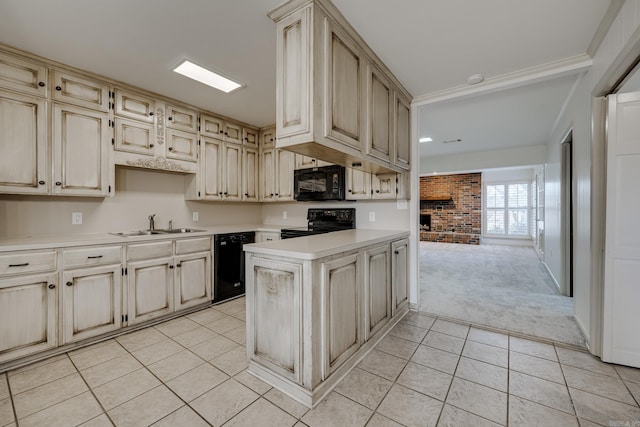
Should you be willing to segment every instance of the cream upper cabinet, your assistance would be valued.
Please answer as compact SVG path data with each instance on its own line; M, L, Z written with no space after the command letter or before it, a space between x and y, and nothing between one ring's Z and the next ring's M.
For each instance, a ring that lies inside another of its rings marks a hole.
M48 93L47 80L47 67L28 60L6 53L0 52L0 88L4 88L24 93L41 97L46 97Z
M284 150L276 149L275 155L276 163L275 167L276 173L275 179L276 183L275 194L278 201L293 200L293 195L294 191L293 184L293 173L295 166L295 157L294 153Z
M102 82L64 71L54 70L52 74L52 84L53 88L52 95L53 100L105 112L109 111L110 103L110 94L108 85Z
M366 97L367 95L366 105L367 109L366 120L366 153L371 156L378 158L386 162L390 162L391 158L392 128L393 101L392 90L389 81L377 67L371 63L367 63L367 77L366 82L367 86Z
M272 147L273 148L265 148L261 149L260 158L260 173L261 177L260 182L260 199L263 201L273 201L277 199L276 192L276 162L275 157L276 149Z
M172 159L192 162L196 162L198 157L197 153L198 151L198 140L196 134L186 132L172 129L167 129L166 134L166 156L168 159Z
M352 200L371 199L371 174L363 171L351 168L346 168L346 200Z
M275 134L276 130L274 127L270 127L261 131L260 136L260 146L263 148L273 147L275 144L276 139Z
M101 112L63 104L53 104L53 152L54 180L53 193L63 195L106 196L111 190L109 179L111 133L108 122L108 114Z
M397 174L381 174L379 175L371 175L372 199L396 199L397 195Z
M241 145L225 143L224 146L223 173L223 197L225 200L236 201L242 200L242 149Z
M224 119L203 114L200 117L200 134L205 136L222 140L226 142L230 142L240 144L242 143L243 134L241 126L224 120Z
M286 2L268 14L276 23L276 108L277 148L290 149L298 153L348 167L357 162L362 164L362 170L372 173L388 173L408 170L409 164L403 141L394 152L396 141L404 140L405 134L394 134L394 123L396 115L400 128L408 130L410 117L404 110L394 113L394 99L402 99L403 108L410 106L411 96L329 0L311 0L307 2Z
M149 123L154 123L155 110L155 100L151 97L134 92L117 88L115 90L115 114L122 117L126 117Z
M197 177L189 177L192 183L191 190L186 192L197 193L191 195L193 199L201 198L207 200L222 200L223 178L222 170L223 160L223 142L216 139L203 137L201 140L201 146L200 177L201 181L200 190L194 187L197 182Z
M399 168L409 171L411 166L410 155L411 151L410 144L410 102L400 94L396 92L394 105L395 105L394 125L395 125L393 152L394 153L393 164Z
M47 119L46 104L43 99L31 96L7 92L0 90L0 193L33 194L48 194L51 186L47 137Z
M243 201L259 201L259 150L256 148L243 147L242 172L242 181Z
M154 152L155 142L154 124L125 118L115 117L114 121L115 131L115 149L119 151L152 156Z
M309 156L295 154L295 169L301 169L321 167L328 166L332 164Z
M171 129L175 129L187 132L194 133L198 132L198 113L194 110L183 107L168 105L166 113L167 119L167 128Z
M243 134L242 141L243 145L253 148L257 148L259 144L259 133L256 129L242 128L242 136Z

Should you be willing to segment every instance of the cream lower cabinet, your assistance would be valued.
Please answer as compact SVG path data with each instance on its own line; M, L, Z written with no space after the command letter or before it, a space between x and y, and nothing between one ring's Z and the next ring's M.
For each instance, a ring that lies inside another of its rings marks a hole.
M258 231L257 230L255 239L257 243L269 241L272 241L281 240L280 233L280 232Z
M129 262L127 267L128 305L127 322L131 325L168 314L174 311L174 261L172 257Z
M391 272L392 294L392 315L408 306L409 281L408 276L409 261L408 252L409 239L403 239L391 243Z
M367 340L385 325L390 319L392 315L392 289L390 279L390 248L388 243L365 251L364 254L365 298L365 329L365 339Z
M408 305L400 291L406 288L406 233L392 233L371 243L361 242L361 247L342 252L337 248L333 255L315 258L306 251L297 257L294 249L284 257L281 250L265 246L245 245L247 256L246 282L247 288L247 351L251 373L306 405L311 407L318 403L384 336L408 312ZM403 281L396 290L392 290L392 277ZM323 253L332 246L328 243L323 243ZM401 253L392 258L392 247ZM395 295L399 304L393 304Z
M185 308L209 302L212 300L211 240L210 236L209 237L197 238L176 240L175 245L175 310L179 310Z

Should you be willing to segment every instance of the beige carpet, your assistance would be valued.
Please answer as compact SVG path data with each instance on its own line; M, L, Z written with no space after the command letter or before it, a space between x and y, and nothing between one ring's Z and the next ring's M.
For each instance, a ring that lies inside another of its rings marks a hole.
M573 316L572 299L559 294L551 277L531 247L491 245L472 245L420 242L420 272L421 294L419 311L460 320L476 324L584 347L585 340Z

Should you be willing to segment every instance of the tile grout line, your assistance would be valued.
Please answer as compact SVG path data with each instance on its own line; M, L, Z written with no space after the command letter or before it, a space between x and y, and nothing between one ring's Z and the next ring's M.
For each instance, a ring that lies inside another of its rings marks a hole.
M13 394L11 390L11 385L9 381L9 377L7 373L4 373L5 380L6 380L9 397L11 404L14 417L14 420L16 427L19 427L19 421L17 416L17 412L15 406L14 398Z
M80 377L87 387L89 391L92 395L102 410L104 415L106 416L113 426L115 426L115 424L106 410L102 403L97 397L92 387L88 383L72 359L69 355L69 353L65 353L76 370ZM89 421L94 418L99 416L98 414L97 416L83 422Z

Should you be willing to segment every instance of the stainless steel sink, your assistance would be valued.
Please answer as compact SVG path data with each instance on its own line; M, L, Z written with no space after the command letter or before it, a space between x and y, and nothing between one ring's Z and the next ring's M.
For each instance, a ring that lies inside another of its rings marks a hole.
M132 231L122 232L114 232L109 234L111 234L123 237L141 236L148 235L173 234L201 232L206 230L193 229L189 228L177 228L172 230L167 229L145 230Z

